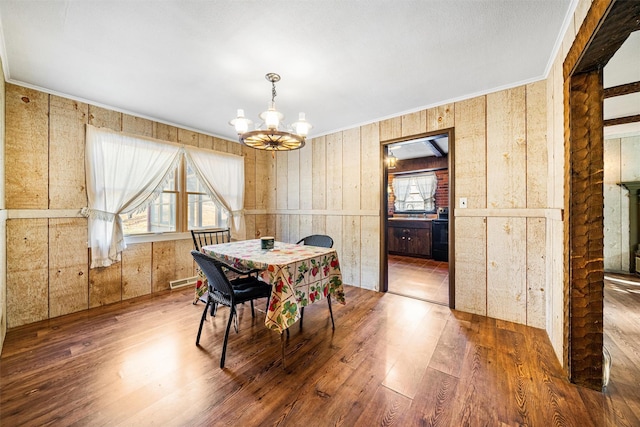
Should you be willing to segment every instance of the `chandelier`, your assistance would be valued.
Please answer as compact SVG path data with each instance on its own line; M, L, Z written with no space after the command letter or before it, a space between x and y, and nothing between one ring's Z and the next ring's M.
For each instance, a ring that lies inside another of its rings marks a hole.
M237 117L229 122L235 129L238 135L240 142L252 148L271 151L283 151L299 149L305 145L305 141L309 131L312 127L310 123L306 121L304 113L299 113L299 120L290 126L283 124L284 115L275 109L275 102L276 92L275 83L280 81L280 76L275 73L269 73L264 76L272 85L272 97L267 110L258 115L263 122L253 130L249 130L253 122L245 117L243 109L237 109Z

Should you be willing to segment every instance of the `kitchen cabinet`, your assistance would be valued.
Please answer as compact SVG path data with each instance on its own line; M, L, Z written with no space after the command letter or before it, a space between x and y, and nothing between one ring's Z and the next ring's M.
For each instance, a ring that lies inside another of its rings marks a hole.
M429 258L433 257L432 256L431 221L418 219L389 219L387 228L388 252L393 254Z

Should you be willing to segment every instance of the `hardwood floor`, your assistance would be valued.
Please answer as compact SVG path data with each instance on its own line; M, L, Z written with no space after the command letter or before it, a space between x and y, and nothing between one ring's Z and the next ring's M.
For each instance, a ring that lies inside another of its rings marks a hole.
M395 255L388 255L388 292L449 306L449 280L448 263L446 262L420 258Z
M625 335L630 327L637 336L637 316L610 335L613 360L611 382L605 394L568 384L543 330L450 310L444 306L390 294L379 293L346 286L347 305L333 304L336 327L332 332L326 304L317 304L305 309L304 329L294 324L286 349L287 369L282 369L280 336L264 328L264 312L252 319L248 305L240 309L240 333L231 332L225 370L218 367L227 309L220 309L218 317L206 321L200 349L194 343L203 304L191 305L192 290L180 290L113 305L13 329L7 335L0 364L0 426L76 425L81 426L206 426L217 425L346 426L399 425L477 426L481 425L580 426L640 426L638 351L620 357L618 350L637 338ZM607 310L609 329L620 318L615 309ZM631 292L623 297L637 298L639 294Z

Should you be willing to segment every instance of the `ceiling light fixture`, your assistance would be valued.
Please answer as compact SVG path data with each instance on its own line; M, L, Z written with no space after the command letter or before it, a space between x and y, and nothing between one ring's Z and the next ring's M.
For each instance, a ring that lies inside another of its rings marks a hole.
M263 122L253 130L249 130L253 122L245 117L243 109L237 109L237 117L229 122L230 125L234 126L239 137L239 141L249 147L262 150L273 151L286 151L299 149L305 145L305 141L309 131L312 127L310 123L305 120L305 114L300 112L298 121L289 126L283 123L284 118L283 114L277 111L275 107L275 100L276 92L275 83L279 81L281 77L275 73L269 73L264 76L272 85L272 98L267 110L258 115Z

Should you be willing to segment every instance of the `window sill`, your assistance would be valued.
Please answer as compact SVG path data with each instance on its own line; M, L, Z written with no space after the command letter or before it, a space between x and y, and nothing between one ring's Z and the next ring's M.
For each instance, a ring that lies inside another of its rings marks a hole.
M191 239L192 237L190 232L173 232L169 233L161 233L153 234L155 233L135 235L125 236L125 244L147 243L152 242L167 241L187 239Z

